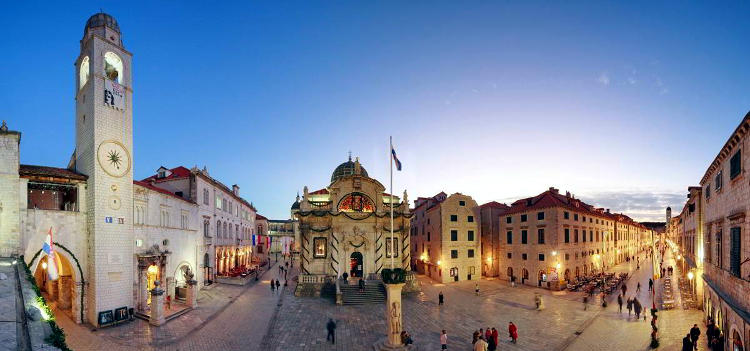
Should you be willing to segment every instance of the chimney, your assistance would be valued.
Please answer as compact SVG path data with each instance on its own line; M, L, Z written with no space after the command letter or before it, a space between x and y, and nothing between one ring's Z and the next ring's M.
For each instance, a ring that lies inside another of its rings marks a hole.
M569 198L571 197L571 193L568 191L566 191L566 197Z
M240 196L239 192L240 188L237 184L234 184L232 187L233 193L234 195L239 197Z
M607 215L608 214L610 213L610 209L608 207L606 210Z
M549 187L549 191L555 194L558 194L559 193L559 189L553 187Z

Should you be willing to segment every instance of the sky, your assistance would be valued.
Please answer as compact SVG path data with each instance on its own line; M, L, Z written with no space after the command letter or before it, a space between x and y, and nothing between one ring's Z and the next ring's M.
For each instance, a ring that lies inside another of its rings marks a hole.
M161 166L207 167L211 175L228 185L239 184L242 195L270 219L286 219L297 192L308 186L311 191L327 187L333 169L352 152L373 177L388 187L390 135L404 169L394 174L394 194L408 190L410 199L455 192L471 195L479 204L493 200L507 202L541 193L553 185L592 204L624 212L639 220L661 220L667 205L680 212L689 186L697 184L712 160L750 108L750 34L750 2L409 1L59 2L16 1L0 4L0 115L12 130L22 131L21 163L65 167L74 147L74 66L87 18L101 9L118 19L125 48L133 53L134 177L142 180Z

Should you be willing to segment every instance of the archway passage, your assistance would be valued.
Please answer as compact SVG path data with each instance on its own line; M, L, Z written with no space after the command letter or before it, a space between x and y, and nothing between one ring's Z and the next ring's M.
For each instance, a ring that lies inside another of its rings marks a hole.
M512 267L508 267L507 270L507 275L509 279L512 279L513 275L513 269Z
M350 259L350 277L363 277L363 257L362 253L356 251L351 254Z
M744 351L744 346L740 335L737 330L733 330L732 341L732 351Z
M565 281L570 281L571 275L570 269L566 269L564 273L564 277Z
M540 270L538 273L538 286L541 287L542 285L542 283L545 279L545 274L543 270Z
M523 268L522 271L522 284L525 284L526 281L529 280L529 271L525 268Z
M57 313L61 311L67 314L74 320L76 319L72 312L73 305L79 306L76 300L75 281L73 267L65 256L59 254L54 252L55 257L54 261L59 277L55 280L51 280L48 273L50 261L48 255L42 254L33 275L36 283L40 290L52 309Z

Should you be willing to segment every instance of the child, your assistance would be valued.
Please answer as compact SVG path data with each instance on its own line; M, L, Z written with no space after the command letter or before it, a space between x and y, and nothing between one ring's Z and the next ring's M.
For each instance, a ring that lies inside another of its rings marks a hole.
M440 335L441 350L446 350L447 348L447 337L446 330L442 330L441 337Z

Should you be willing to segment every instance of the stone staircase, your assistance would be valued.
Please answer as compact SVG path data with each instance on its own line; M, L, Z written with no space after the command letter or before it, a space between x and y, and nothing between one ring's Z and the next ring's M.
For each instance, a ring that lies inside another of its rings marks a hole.
M342 295L342 300L344 305L357 305L375 303L381 304L386 302L386 295L385 288L380 280L368 280L366 283L364 292L360 292L357 284L355 283L346 285L341 283L340 288Z

